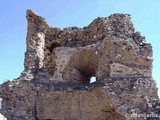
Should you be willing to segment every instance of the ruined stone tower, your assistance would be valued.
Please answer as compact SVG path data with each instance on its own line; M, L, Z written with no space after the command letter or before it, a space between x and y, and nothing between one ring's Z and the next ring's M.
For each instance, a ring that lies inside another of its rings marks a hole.
M48 25L44 18L39 16L30 10L27 10L28 31L27 34L27 50L25 54L25 60L24 64L25 68L20 77L15 80L6 82L0 85L0 97L3 98L1 112L8 120L133 120L142 120L146 119L151 120L156 120L160 119L157 115L160 113L160 105L155 81L152 78L152 46L145 42L145 38L141 36L139 32L135 32L133 25L129 14L114 14L108 17L95 19L91 24L84 28L70 27L62 29L48 26ZM90 77L96 77L96 82L90 84ZM152 114L156 116L134 116L139 114L148 115Z

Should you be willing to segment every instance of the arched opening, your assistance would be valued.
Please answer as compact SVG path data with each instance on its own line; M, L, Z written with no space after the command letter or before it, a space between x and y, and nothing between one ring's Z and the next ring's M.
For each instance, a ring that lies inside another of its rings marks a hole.
M96 76L96 72L98 63L98 58L94 51L90 50L83 50L79 52L78 52L71 57L69 62L68 67L65 71L64 75L64 79L67 80L71 81L72 80L74 82L86 84L91 83L91 78Z
M90 83L92 83L96 82L96 77L94 76L93 75L90 79Z

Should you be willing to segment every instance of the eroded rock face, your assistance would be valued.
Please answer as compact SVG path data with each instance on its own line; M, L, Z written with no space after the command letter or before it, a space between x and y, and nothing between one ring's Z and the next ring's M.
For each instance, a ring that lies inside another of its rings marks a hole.
M25 68L20 77L15 80L3 83L0 87L0 97L3 98L2 103L2 107L0 111L7 119L12 120L126 120L141 120L145 119L158 120L158 116L160 112L160 104L157 92L156 84L152 77L152 46L145 42L145 38L141 36L139 32L135 32L131 19L129 14L114 14L108 17L95 19L89 26L82 28L73 27L63 28L64 29L48 26L48 25L43 17L39 16L31 10L27 10L28 29L27 36L27 50L25 54L25 60L24 64ZM90 83L90 78L94 76L96 77L96 83ZM144 116L134 116L142 114ZM146 119L146 115L150 115ZM151 116L152 114L156 116Z

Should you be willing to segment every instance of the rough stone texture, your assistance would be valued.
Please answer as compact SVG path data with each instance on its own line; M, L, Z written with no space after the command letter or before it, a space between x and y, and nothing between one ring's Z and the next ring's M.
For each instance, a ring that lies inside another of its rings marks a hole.
M3 98L2 103L2 107L0 111L8 120L145 120L156 120L160 119L156 116L152 117L132 117L133 114L154 115L160 115L160 102L157 93L156 83L152 78L152 46L145 42L145 37L141 36L139 32L135 32L130 15L126 14L114 14L108 17L95 19L91 24L84 28L70 27L62 29L48 26L48 25L43 17L39 16L34 12L30 10L27 10L28 29L27 36L27 50L25 54L25 60L24 64L25 68L20 77L15 80L6 82L0 85L0 97ZM96 82L90 84L90 78L94 76L96 77Z

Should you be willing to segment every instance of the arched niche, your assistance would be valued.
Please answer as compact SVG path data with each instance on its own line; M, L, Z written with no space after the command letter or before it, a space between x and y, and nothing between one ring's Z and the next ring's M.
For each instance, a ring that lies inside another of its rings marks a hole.
M63 78L64 80L80 83L86 84L84 83L90 83L91 77L96 77L96 73L98 64L98 57L95 53L95 51L89 50L82 50L78 52L77 52L72 56L71 57L66 68L64 69Z

